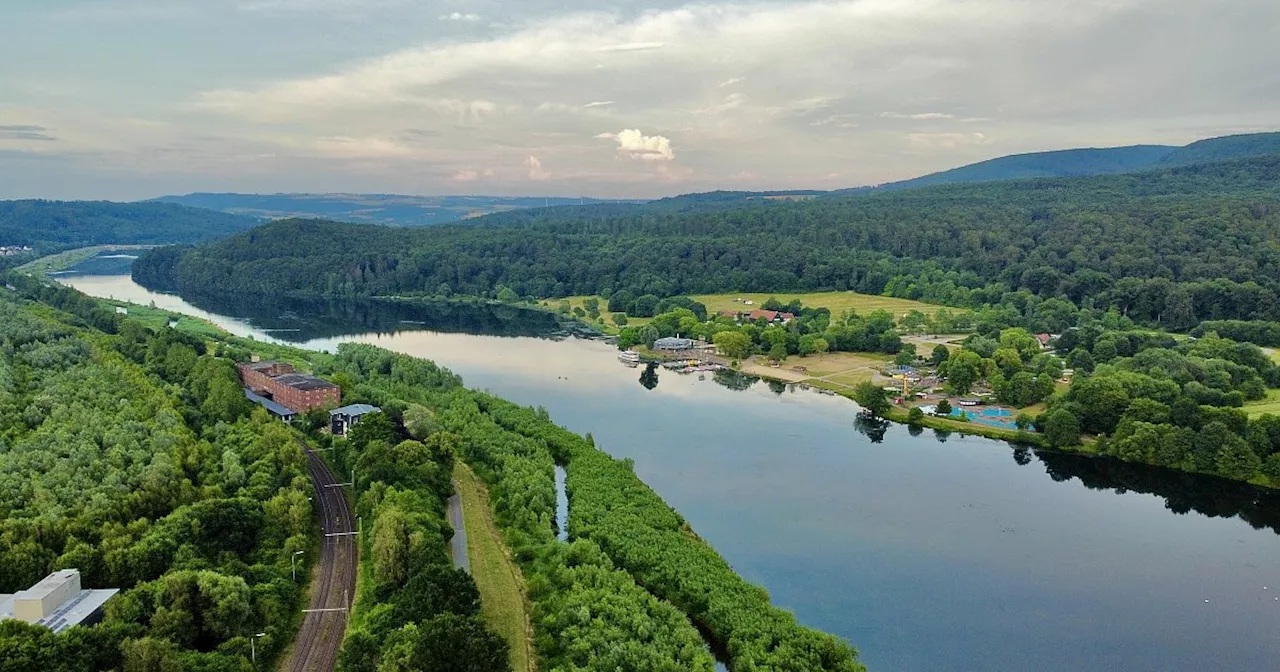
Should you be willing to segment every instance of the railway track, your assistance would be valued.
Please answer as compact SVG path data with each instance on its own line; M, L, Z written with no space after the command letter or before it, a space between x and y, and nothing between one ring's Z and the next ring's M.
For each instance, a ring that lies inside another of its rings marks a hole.
M315 487L323 537L322 547L309 606L289 659L282 668L295 672L330 672L334 670L347 625L348 610L354 598L358 557L355 522L345 488L339 483L323 460L303 441L298 439L308 459L308 469Z

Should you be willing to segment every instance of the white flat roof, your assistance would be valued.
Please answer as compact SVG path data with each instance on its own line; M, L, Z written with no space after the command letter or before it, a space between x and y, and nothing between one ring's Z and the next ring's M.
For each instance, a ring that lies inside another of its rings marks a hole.
M100 590L83 590L77 596L58 606L51 615L37 622L57 633L81 623L101 608L112 597L120 591L116 589L104 589ZM13 617L13 605L14 595L0 595L0 622Z

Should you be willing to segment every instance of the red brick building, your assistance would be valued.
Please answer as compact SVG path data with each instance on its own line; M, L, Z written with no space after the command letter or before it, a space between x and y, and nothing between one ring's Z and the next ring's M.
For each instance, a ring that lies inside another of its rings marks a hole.
M339 405L341 401L340 388L332 383L315 377L298 373L290 364L277 362L257 362L237 364L244 385L253 392L276 402L296 412L302 413L314 408Z

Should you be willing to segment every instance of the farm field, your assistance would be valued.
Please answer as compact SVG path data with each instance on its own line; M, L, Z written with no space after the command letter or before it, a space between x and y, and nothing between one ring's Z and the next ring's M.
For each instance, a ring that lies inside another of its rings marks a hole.
M862 315L881 309L891 312L897 319L913 309L931 315L943 306L904 299L847 292L793 293L772 293L696 295L690 297L706 305L709 312L747 310L759 308L770 298L775 298L784 304L798 298L805 307L827 307L835 316L846 310L853 310ZM968 312L957 308L946 308L954 313ZM744 301L750 301L754 304L748 307Z

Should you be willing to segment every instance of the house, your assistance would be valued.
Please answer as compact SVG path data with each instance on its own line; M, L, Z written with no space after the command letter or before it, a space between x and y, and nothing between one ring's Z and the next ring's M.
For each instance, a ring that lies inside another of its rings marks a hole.
M1044 333L1034 335L1039 342L1042 349L1050 349L1050 343L1054 337L1052 334Z
M381 408L366 404L353 404L330 411L330 426L332 434L336 436L344 436L352 426L356 425L362 417L371 413L381 412Z
M795 318L793 314L779 311L761 310L758 309L746 314L745 319L752 322L762 319L770 323L777 323L786 324Z
M291 364L268 361L236 364L245 387L260 396L273 401L297 413L303 413L311 409L340 404L342 392L337 385L313 376L297 373Z
M961 406L968 407L974 407L979 405L981 401L977 399L967 398L965 399L960 399L957 403Z
M654 344L654 349L668 351L687 350L692 348L694 343L691 339L674 337L666 337L657 339Z
M118 589L85 590L81 588L80 572L76 569L64 569L52 573L30 588L12 595L0 595L0 621L14 619L46 627L56 634L76 625L96 623L101 618L104 606L109 599L118 593Z

